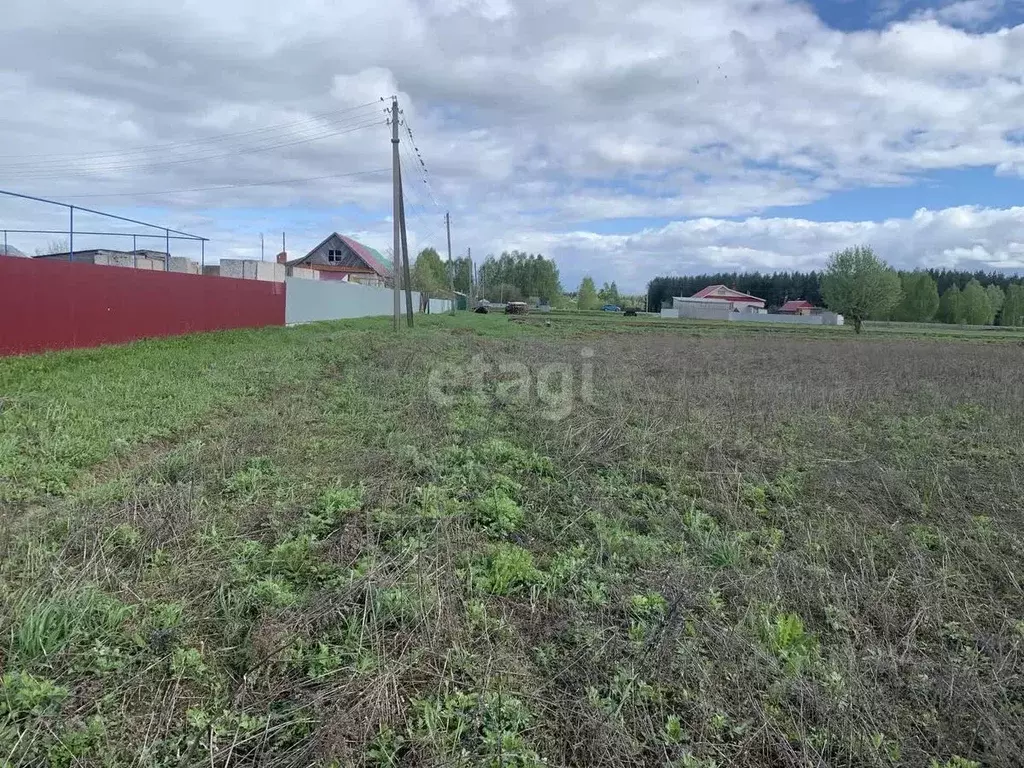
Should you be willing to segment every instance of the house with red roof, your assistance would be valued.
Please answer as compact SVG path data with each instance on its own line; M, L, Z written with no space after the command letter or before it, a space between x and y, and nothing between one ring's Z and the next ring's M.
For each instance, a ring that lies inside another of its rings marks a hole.
M785 303L779 310L779 314L800 315L810 315L815 310L815 306L806 300L792 300Z
M289 261L285 252L278 254L277 261L289 267L300 267L315 270L320 280L336 280L354 282L368 285L383 286L391 282L393 271L392 262L375 249L351 238L334 232L303 257Z
M723 285L713 285L705 288L688 298L676 299L676 302L699 304L710 307L726 307L732 311L755 311L764 310L766 303L764 299L747 294Z

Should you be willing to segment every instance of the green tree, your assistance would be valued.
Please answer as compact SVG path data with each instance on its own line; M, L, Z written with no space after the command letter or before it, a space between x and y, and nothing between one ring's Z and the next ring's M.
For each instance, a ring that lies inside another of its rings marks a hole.
M489 256L480 267L478 276L484 296L493 301L508 301L510 293L520 298L536 297L540 299L549 301L561 293L561 286L557 267L554 262L546 259L541 254L529 254L518 251L502 253L499 257Z
M430 294L444 292L448 289L447 269L436 250L428 247L423 249L416 258L412 271L412 280L414 290Z
M885 316L902 300L902 286L898 274L876 255L870 247L858 246L832 254L822 281L822 295L827 307L853 320L855 331L860 334L863 320L873 317Z
M599 297L604 303L617 305L620 304L621 299L615 282L614 281L609 285L608 283L604 283L602 288L598 293Z
M893 315L894 319L903 322L929 322L934 318L939 308L940 299L936 282L927 272L915 271L901 274L903 299L896 308Z
M953 284L942 294L938 316L942 322L952 324L958 324L964 321L963 314L961 291L957 285Z
M1000 314L1005 301L1006 295L1001 287L995 284L989 284L985 289L992 311L992 319L990 324L994 323Z
M472 265L471 260L467 257L463 257L454 260L453 264L454 280L454 290L463 293L467 294L471 293L472 287Z
M962 318L964 322L970 325L990 325L993 320L993 313L986 290L976 279L972 279L962 291L960 301Z
M597 309L600 305L600 301L593 279L587 275L583 279L577 291L577 308L581 310Z
M1024 285L1014 283L1008 286L1005 299L1000 316L1000 324L1004 326L1010 326L1015 327L1024 326Z

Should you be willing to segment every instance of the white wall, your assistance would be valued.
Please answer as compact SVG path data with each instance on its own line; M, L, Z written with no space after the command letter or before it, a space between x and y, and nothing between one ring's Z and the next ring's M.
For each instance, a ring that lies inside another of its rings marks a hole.
M286 265L273 262L254 262L256 266L256 279L265 281L282 282L286 279Z
M729 320L739 322L754 322L784 324L823 325L843 325L843 316L827 312L814 315L793 315L771 314L736 313L730 315Z
M326 320L380 316L389 316L393 314L393 290L389 288L374 287L339 281L315 281L292 277L286 279L286 324L304 323ZM412 300L415 313L419 307L419 293L413 292ZM405 315L405 292L401 296L401 313Z

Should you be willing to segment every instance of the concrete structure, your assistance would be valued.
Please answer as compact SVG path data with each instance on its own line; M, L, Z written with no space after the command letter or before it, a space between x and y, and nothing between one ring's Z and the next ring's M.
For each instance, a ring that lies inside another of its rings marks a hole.
M220 276L238 279L245 279L260 280L270 282L284 282L287 271L285 265L272 262L263 262L254 260L238 259L220 259Z
M169 270L167 271L188 274L201 274L201 267L199 263L186 257L171 257L169 261Z
M844 316L829 312L822 312L814 315L795 315L744 313L732 313L728 319L735 322L755 322L781 324L826 325L844 325Z
M277 262L291 268L300 267L317 270L320 280L330 280L354 282L374 286L383 286L391 283L393 271L393 264L378 251L351 238L334 232L303 257L288 261L286 252L282 252L277 255Z
M698 300L691 300L679 298L674 300L673 307L669 312L674 312L675 317L706 320L728 320L730 315L734 313L730 304L715 301L709 302Z
M282 282L285 280L287 271L285 265L274 262L256 262L256 279L275 282Z
M394 306L393 291L385 287L361 285L353 282L333 280L308 280L293 277L285 279L286 291L286 303L285 322L291 324L340 319L392 315ZM413 307L419 307L419 293L413 292ZM401 303L403 317L405 314L405 301Z
M45 260L70 261L76 263L86 263L99 265L146 269L151 270L155 269L164 270L166 253L147 249L141 249L133 251L124 251L109 249L90 249L77 251L69 256L68 252L39 255L33 258ZM159 267L153 266L153 263L158 263Z
M315 270L301 267L286 267L287 272L286 276L300 279L315 280L319 279L319 272Z
M320 321L378 316L389 316L393 314L393 290L378 286L368 286L348 281L328 280L309 280L301 278L290 277L285 279L286 293L285 321L288 325ZM429 308L432 313L443 313L450 310L451 302L446 299L429 299ZM420 307L420 293L413 292L413 307ZM405 313L405 301L401 304L403 317Z
M662 308L660 316L666 319L680 318L702 320L734 322L756 322L770 324L837 325L844 325L844 317L831 312L822 311L807 315L793 314L770 314L760 311L734 311L721 306L717 307L702 306L698 303L681 302L677 299L675 303L679 305L671 308Z

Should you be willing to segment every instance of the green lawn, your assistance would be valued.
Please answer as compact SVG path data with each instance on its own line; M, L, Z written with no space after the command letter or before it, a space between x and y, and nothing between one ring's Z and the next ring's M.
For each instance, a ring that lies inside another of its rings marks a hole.
M555 313L518 319L465 314L424 318L395 336L386 318L205 335L0 361L0 766L267 766L422 765L930 766L1013 765L1024 749L1024 616L1021 490L1024 485L1024 349L1012 334L918 334L908 329L768 327Z

